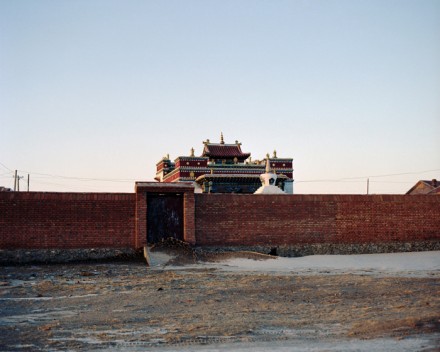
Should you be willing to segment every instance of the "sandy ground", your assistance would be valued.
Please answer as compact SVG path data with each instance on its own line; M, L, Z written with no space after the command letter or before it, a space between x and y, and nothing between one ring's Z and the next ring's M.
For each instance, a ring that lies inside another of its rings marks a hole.
M196 258L180 251L162 249L151 252L151 268L140 262L0 267L0 351L196 351L312 351L440 351L440 252L409 253L380 255L334 256L315 256L299 258L277 258L251 253L219 254Z

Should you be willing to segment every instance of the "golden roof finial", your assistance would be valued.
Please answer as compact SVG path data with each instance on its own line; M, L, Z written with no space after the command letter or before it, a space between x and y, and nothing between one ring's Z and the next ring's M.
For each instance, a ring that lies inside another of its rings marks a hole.
M220 144L224 144L224 139L222 131L221 133L221 139Z
M191 148L191 152L190 156L192 157L196 156L194 154L194 148Z
M275 149L273 152L273 158L277 158L277 152Z

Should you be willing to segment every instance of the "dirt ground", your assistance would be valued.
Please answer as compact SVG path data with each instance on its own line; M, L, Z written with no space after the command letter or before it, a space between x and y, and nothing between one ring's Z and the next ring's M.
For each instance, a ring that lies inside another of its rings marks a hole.
M297 341L348 341L386 338L400 341L416 337L428 337L429 343L425 346L419 346L419 350L429 351L440 350L440 279L436 276L428 278L400 277L376 277L372 275L304 275L249 272L227 272L208 266L195 267L178 266L192 261L188 256L182 260L173 261L174 267L159 266L147 269L145 262L68 264L0 267L0 351L133 350L149 350L206 346L220 344L250 344ZM225 259L225 255L212 255L201 259L213 262ZM242 254L256 260L272 260L266 256Z

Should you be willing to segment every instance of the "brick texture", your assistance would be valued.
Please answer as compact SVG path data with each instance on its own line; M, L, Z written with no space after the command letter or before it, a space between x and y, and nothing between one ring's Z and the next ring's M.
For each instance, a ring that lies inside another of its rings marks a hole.
M72 248L125 248L134 246L135 194L82 193L2 192L0 196L0 249L10 249L27 248L31 249Z
M184 193L184 237L187 242L201 246L290 246L318 244L416 243L426 241L440 242L440 197L421 195L270 195L194 194L192 188L184 185L164 186L152 183L137 184L137 193L124 194L108 193L78 193L0 192L0 249L20 249L129 248L140 248L146 244L147 224L147 197L149 192L173 192Z
M344 244L383 243L433 241L440 241L440 197L432 196L384 195L254 195L195 194L195 214L196 244L203 246L297 245L321 243Z

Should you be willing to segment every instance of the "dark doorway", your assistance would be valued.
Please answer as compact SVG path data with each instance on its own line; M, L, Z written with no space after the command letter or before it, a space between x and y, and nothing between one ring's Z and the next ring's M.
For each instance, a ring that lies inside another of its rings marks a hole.
M176 239L183 240L183 194L169 193L171 194L151 193L147 193L147 243L157 243L164 239L171 237Z

